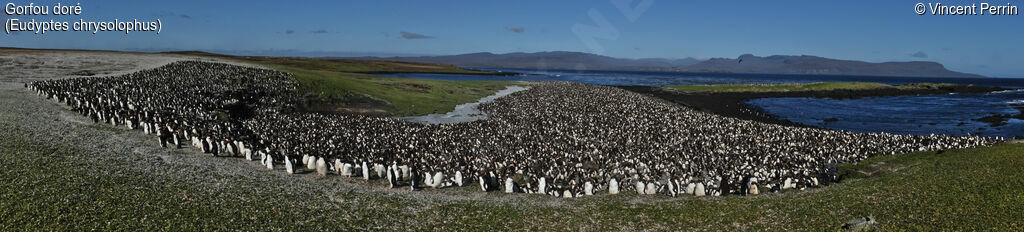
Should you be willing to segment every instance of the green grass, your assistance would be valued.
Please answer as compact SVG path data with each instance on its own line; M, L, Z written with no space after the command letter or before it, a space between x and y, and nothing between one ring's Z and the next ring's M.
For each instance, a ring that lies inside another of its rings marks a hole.
M146 161L109 159L111 163L100 165L88 162L86 157L107 155L21 137L18 129L5 128L0 134L0 224L2 232L29 229L66 230L349 230L357 229L476 230L528 229L533 230L619 230L630 228L665 230L807 230L811 231L836 230L843 222L856 217L874 215L883 230L946 230L1021 231L1024 227L1024 172L1024 144L933 152L921 152L872 158L853 165L843 165L840 170L849 177L842 183L819 189L744 197L638 197L631 194L574 199L555 199L548 197L494 193L479 195L472 187L420 193L354 193L344 189L322 192L280 188L273 181L277 178L245 177L227 177L213 171L200 178L211 178L222 184L212 186L189 179L116 168ZM447 201L416 195L451 194ZM319 180L328 186L338 180ZM256 196L270 197L274 201L264 201ZM303 201L318 201L314 204L299 204ZM200 155L186 152L179 155Z
M318 70L335 72L358 73L433 73L466 74L491 75L497 73L482 71L463 69L450 65L387 61L361 60L313 58L281 57L229 57L232 58L257 63L278 66L283 66L307 70Z
M452 111L456 105L475 101L480 98L490 95L508 86L521 83L505 81L454 81L388 77L372 75L382 73L421 73L499 75L498 73L463 69L449 65L383 61L282 57L241 57L195 52L178 52L180 54L206 56L257 64L293 74L293 78L300 84L300 93L306 96L306 105L317 111L335 111L403 116L434 114Z
M681 91L696 92L771 92L794 91L810 91L833 90L855 90L868 89L891 88L894 86L880 83L868 82L818 82L820 83L802 84L739 84L735 85L731 84L717 85L690 85L668 86L667 88Z
M901 89L907 90L924 89L934 89L952 87L957 86L957 84L945 83L911 83L913 84L908 84L895 86L896 88Z
M408 116L450 112L456 105L475 101L483 97L488 96L508 86L523 83L504 81L451 81L377 76L372 74L399 73L467 74L480 75L507 75L507 73L469 70L450 65L386 61L316 58L282 57L258 57L232 56L193 51L171 52L172 54L211 57L261 65L293 74L293 78L300 84L300 91L306 98L305 106L311 111L332 112L363 113L378 115Z
M269 67L293 74L293 78L300 84L300 91L316 97L319 101L338 106L356 108L375 108L387 110L390 114L398 116L421 115L436 113L443 113L453 110L456 105L469 102L473 102L516 83L505 81L453 81L407 78L385 77L366 74L338 72L325 70L313 70L305 68L274 64ZM372 99L367 103L366 99Z
M316 209L298 206L294 202L312 198L309 193L297 193L281 189L274 189L272 184L262 180L248 180L254 182L263 182L264 188L249 188L231 185L215 188L198 183L129 170L112 168L127 164L118 162L99 165L83 161L84 157L95 154L58 146L47 146L3 135L4 139L0 144L0 158L6 161L0 164L0 211L0 232L26 229L35 230L81 231L86 230L200 231L223 230L259 230L289 228L295 229L358 228L334 220L331 227L324 226L332 215L338 219L366 218L371 217L368 213L332 205ZM269 197L272 201L261 201L256 197ZM383 200L373 203L382 204L387 203ZM310 218L310 214L323 217ZM347 193L337 193L343 197ZM358 201L349 205L356 206ZM322 223L319 227L313 223Z

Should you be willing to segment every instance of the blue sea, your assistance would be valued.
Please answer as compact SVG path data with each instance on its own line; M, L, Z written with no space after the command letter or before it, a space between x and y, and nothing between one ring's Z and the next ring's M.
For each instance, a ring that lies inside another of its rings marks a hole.
M388 75L396 77L450 80L562 81L567 81L601 85L638 86L692 85L701 84L751 84L806 83L836 81L854 81L877 82L895 85L922 82L968 84L1008 88L1015 90L978 94L951 94L863 98L842 100L818 98L766 98L749 100L748 103L780 118L808 125L839 130L861 132L881 132L924 135L931 134L996 136L1007 137L1024 136L1024 120L1010 119L1003 125L992 125L975 119L995 114L1015 115L1022 113L1013 106L1024 107L1024 78L943 78L864 76L810 75L714 73L661 72L653 71L592 71L556 70L485 69L495 71L522 73L523 75L507 76L452 75L446 74L398 74Z

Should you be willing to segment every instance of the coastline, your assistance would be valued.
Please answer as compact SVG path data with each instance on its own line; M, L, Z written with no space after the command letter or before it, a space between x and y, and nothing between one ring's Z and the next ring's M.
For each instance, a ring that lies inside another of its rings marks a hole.
M806 97L815 98L850 99L869 97L884 97L914 95L924 95L958 93L983 93L1010 90L1005 88L965 85L952 85L938 88L909 90L892 88L849 90L824 90L802 91L756 92L689 92L667 89L663 87L633 86L614 86L616 87L665 100L702 111L735 118L788 126L816 128L820 127L793 122L767 113L758 107L747 104L747 100L762 98Z

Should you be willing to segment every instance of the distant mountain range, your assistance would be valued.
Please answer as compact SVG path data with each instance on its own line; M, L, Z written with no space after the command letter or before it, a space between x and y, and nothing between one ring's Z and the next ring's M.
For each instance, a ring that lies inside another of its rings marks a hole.
M359 59L374 59L400 61L448 64L465 67L519 68L524 69L581 69L604 70L647 70L672 69L696 64L702 61L694 58L674 59L653 58L641 59L625 59L578 52L570 52L556 51L554 52L520 53L496 54L492 53L474 53L458 55L442 56L396 57L355 57Z
M763 57L746 54L735 59L723 58L715 58L707 60L699 60L694 58L674 59L651 58L643 59L625 59L578 52L557 52L517 53L498 54L490 53L475 53L445 56L387 57L347 57L351 59L387 60L397 61L447 64L466 67L512 68L545 70L550 69L628 70L671 71L795 74L850 75L883 76L946 77L985 77L980 75L957 72L946 69L941 63L920 61L871 63L869 62L832 59L814 56L786 56L778 55Z
M811 74L840 75L894 76L941 77L985 77L980 75L957 72L946 69L943 65L935 62L916 61L906 62L893 62L873 63L858 61L831 59L814 56L783 56L779 55L763 57L746 54L734 59L718 58L712 59L689 66L687 69L695 71L719 71L749 73Z

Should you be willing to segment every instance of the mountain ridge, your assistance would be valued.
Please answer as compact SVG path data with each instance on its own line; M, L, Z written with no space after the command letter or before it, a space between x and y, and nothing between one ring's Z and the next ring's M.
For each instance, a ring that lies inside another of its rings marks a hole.
M671 59L665 58L647 58L637 59L619 58L579 52L554 51L529 53L519 52L499 54L483 52L443 56L388 57L349 57L347 58L433 63L438 63L469 67L537 69L613 69L638 70L653 70L678 68L702 62L694 58Z
M803 55L799 56L775 55L764 57L755 56L750 54L744 54L735 59L725 58L715 58L687 67L692 71L709 71L753 73L802 74L833 75L896 76L923 77L964 77L979 78L985 76L948 70L941 63L926 61L898 61L874 63L861 61L833 59L815 56Z
M763 57L747 54L734 58L716 58L701 60L692 57L679 59L659 58L643 58L637 59L619 58L579 52L549 51L528 53L520 52L499 54L483 52L441 56L345 57L336 57L347 59L382 60L447 64L466 67L535 69L541 70L554 69L626 70L643 71L727 72L744 73L831 75L896 76L919 77L959 77L980 78L985 76L948 70L940 63L928 61L896 61L875 63L862 61L834 59L807 55L774 55Z

